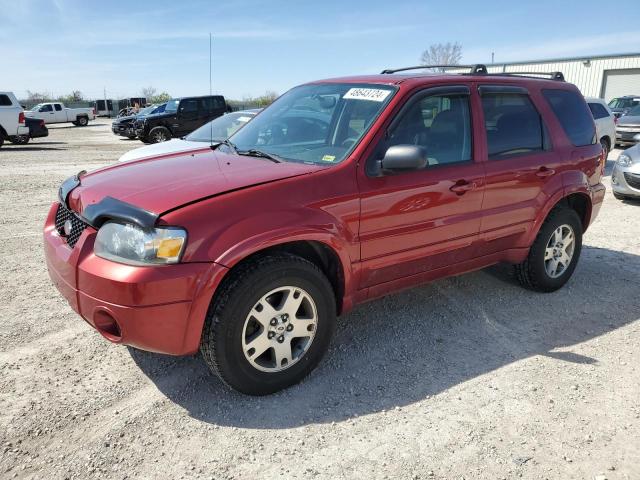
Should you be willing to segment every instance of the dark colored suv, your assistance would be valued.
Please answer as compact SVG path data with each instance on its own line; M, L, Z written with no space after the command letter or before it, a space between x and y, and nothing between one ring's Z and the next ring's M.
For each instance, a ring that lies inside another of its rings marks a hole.
M172 138L185 136L206 123L226 113L229 109L223 95L177 98L167 102L163 112L146 116L135 121L135 133L139 139L146 143L156 143L166 141Z
M291 89L221 144L126 162L69 178L61 186L58 200L51 206L44 228L45 252L50 276L76 312L110 341L177 356L201 352L208 365L229 385L247 394L268 394L298 382L316 366L328 348L337 318L358 304L411 286L505 262L513 264L520 282L529 289L547 293L561 288L571 277L580 256L583 233L595 219L604 198L602 146L596 141L594 120L580 92L556 73L549 79L490 73L478 65L468 74L384 74L317 81ZM426 304L424 321L430 320Z

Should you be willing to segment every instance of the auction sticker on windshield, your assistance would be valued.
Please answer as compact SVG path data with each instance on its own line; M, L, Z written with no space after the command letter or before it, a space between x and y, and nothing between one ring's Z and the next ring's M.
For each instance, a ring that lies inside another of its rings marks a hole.
M384 101L391 92L390 90L385 89L363 88L352 88L347 91L343 97L345 99L356 99L373 101L380 102Z

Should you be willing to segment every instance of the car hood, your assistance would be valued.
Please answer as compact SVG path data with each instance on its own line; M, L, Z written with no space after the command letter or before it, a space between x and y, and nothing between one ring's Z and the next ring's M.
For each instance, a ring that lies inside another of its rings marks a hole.
M320 170L321 166L287 162L275 163L266 159L228 154L208 149L202 151L176 155L170 154L142 160L121 163L100 169L82 176L80 185L72 190L68 198L69 207L81 213L89 205L97 203L107 197L111 197L144 209L159 215L189 203L228 192L310 173Z
M116 124L131 121L136 119L138 117L135 115L131 115L127 116L118 117L111 123Z
M636 125L640 124L640 116L634 115L635 116L625 115L621 117L620 117L618 121L618 125L631 124Z
M120 162L136 160L162 155L182 152L184 153L196 151L210 151L209 143L197 142L192 142L180 139L172 139L172 140L145 146L129 151L122 155L119 159Z

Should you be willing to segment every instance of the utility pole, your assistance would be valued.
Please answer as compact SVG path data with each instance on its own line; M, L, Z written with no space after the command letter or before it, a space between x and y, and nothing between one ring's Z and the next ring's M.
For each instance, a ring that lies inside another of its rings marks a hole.
M209 94L212 95L212 35L210 31L209 37L210 35L209 42Z
M494 64L494 57L495 53L493 51L491 54L491 64Z
M105 109L107 112L109 118L111 118L111 114L110 110L108 106L106 92L106 87L107 86L103 87L103 92Z

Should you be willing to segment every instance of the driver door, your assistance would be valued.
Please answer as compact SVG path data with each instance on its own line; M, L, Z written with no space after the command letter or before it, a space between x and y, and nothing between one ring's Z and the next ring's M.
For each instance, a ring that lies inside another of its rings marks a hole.
M480 226L484 188L484 172L472 126L471 91L467 85L427 88L411 96L391 122L383 139L367 162L379 161L390 146L408 144L424 146L430 163L425 169L375 176L365 171L358 176L361 193L361 213L360 232L362 265L361 288L370 287L465 261L473 257Z

